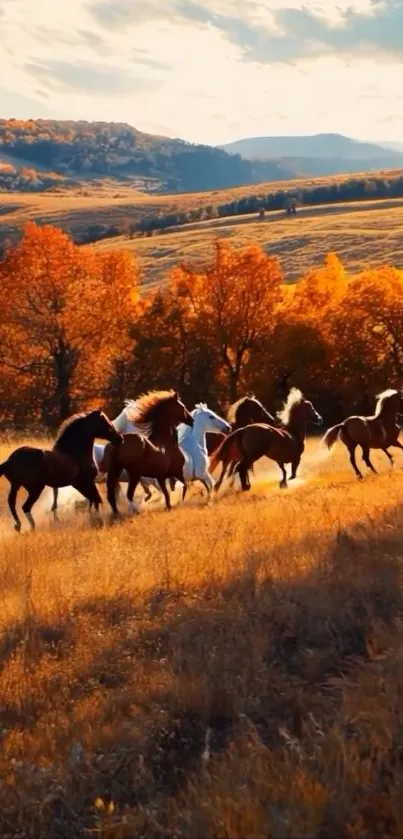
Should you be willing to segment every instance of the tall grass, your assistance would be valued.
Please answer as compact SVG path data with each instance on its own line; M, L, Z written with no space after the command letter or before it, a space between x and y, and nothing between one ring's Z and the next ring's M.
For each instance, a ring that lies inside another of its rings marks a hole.
M297 487L279 491L276 474L262 475L249 495L225 493L211 508L204 508L196 497L171 512L149 512L115 526L91 527L86 513L65 510L58 525L53 524L45 506L36 534L14 535L2 495L0 557L0 836L5 837L59 838L198 837L393 837L403 834L402 798L403 696L402 642L403 598L401 573L403 513L400 503L403 480L398 466L390 473L384 459L375 459L383 473L357 483L343 451L324 459L316 455L316 445L308 452Z

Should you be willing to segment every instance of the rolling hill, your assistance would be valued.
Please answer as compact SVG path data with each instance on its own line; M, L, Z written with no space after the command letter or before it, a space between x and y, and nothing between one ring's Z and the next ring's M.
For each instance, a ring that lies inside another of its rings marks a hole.
M280 137L252 138L217 147L189 143L183 140L144 133L127 124L101 122L3 119L0 123L0 191L35 192L73 187L91 181L114 180L148 192L161 193L193 192L223 189L275 181L285 181L298 177L321 176L403 167L403 152L371 143L361 143L339 135L322 134L311 137Z
M0 164L7 168L8 186L5 178L0 179L0 189L24 189L24 184L12 182L12 168L19 176L18 164L21 160L21 167L31 167L25 188L33 190L40 189L45 178L44 170L56 173L56 179L62 177L67 183L92 179L111 178L141 181L148 190L183 192L223 188L262 181L288 179L294 175L277 161L252 162L213 147L188 143L182 140L142 133L129 125L99 122L94 123L50 120L12 120L0 120Z

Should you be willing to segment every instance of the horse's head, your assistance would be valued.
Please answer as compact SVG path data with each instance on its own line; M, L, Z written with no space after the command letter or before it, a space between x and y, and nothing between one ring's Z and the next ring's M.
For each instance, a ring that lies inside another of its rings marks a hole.
M88 419L91 423L91 430L95 437L107 440L115 445L120 445L123 441L123 435L117 431L107 416L100 410L94 410L88 415Z
M207 407L205 403L196 405L196 409L194 413L194 418L195 430L201 433L210 432L221 432L225 434L229 433L231 430L230 424L213 411Z
M179 397L179 393L175 391L170 401L168 408L168 412L169 420L172 425L177 426L182 423L183 423L193 428L194 422L193 417Z
M301 411L304 411L305 415L305 423L311 423L318 426L323 426L323 419L321 415L317 412L312 403L312 402L304 399L301 404Z

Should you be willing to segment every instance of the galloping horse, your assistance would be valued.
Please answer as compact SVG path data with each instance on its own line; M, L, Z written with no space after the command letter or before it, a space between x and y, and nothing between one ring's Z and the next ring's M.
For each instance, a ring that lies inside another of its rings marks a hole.
M200 402L191 413L194 421L193 429L182 424L178 429L178 439L180 447L185 459L183 470L184 487L181 500L185 499L188 483L198 480L203 484L207 491L209 501L214 487L214 481L209 470L209 458L206 443L207 433L216 431L224 436L232 430L230 424L208 408L206 404Z
M391 446L403 450L403 446L398 439L400 428L396 423L397 415L403 411L403 396L400 391L388 389L377 396L375 415L369 417L359 416L350 416L341 423L330 428L322 440L329 450L339 438L349 450L351 464L358 478L363 479L362 474L357 465L355 457L355 451L358 445L362 450L363 461L372 472L377 473L369 457L370 449L381 449L387 456L393 466L393 457L387 449Z
M141 429L136 426L132 420L132 418L136 410L136 402L131 399L127 399L122 410L115 419L111 421L116 430L121 434L132 432L140 432L146 435L146 429ZM105 483L106 476L99 471L100 464L103 458L105 446L99 443L95 443L93 449L93 457L98 470L96 479L96 483ZM53 488L54 501L51 509L55 515L58 508L58 488ZM151 499L151 493L148 483L141 480L140 482L145 492L145 500ZM151 436L154 431L154 437L150 440L158 445L158 424L155 429L151 429ZM123 473L120 480L127 481L128 476Z
M183 473L184 457L179 448L176 428L181 422L193 427L193 418L185 406L179 399L178 392L173 391L155 391L144 395L137 400L133 421L138 428L143 428L148 437L140 433L130 433L123 435L123 442L118 451L110 446L106 446L100 468L102 472L107 472L107 496L114 515L118 513L116 502L116 489L123 470L128 474L129 480L127 497L132 509L137 507L133 502L134 493L137 485L143 476L156 478L164 496L167 509L170 509L170 501L165 482L168 478L173 477L183 482ZM160 448L149 441L153 438L158 440Z
M243 427L252 423L257 423L261 422L269 424L275 424L275 419L264 407L258 399L253 395L248 395L239 399L229 407L226 418L232 430ZM207 450L210 457L217 449L219 444L225 439L226 434L221 432L213 432L206 433Z
M15 521L15 529L20 532L21 522L16 511L16 502L18 490L23 486L28 492L28 496L22 508L32 528L36 528L31 512L33 505L39 498L45 487L61 487L72 486L82 494L90 503L90 507L94 504L97 511L102 500L94 482L97 472L93 457L94 439L99 438L108 440L113 447L118 447L123 441L122 435L116 431L105 414L98 410L87 413L78 414L71 417L62 424L52 450L43 450L35 447L25 446L17 448L4 463L0 465L0 475L4 475L9 480L11 487L8 499L9 507Z
M287 476L285 464L291 463L292 469L291 479L295 478L305 445L306 428L309 421L319 426L323 422L322 418L317 412L310 401L306 400L299 390L293 388L290 392L284 409L277 415L283 424L283 428L274 428L268 425L260 424L253 424L233 431L221 444L218 450L212 457L210 467L212 471L221 461L223 465L221 474L215 488L218 492L229 465L238 465L243 491L249 489L246 477L247 470L259 459L264 456L277 462L282 472L281 488L287 487Z

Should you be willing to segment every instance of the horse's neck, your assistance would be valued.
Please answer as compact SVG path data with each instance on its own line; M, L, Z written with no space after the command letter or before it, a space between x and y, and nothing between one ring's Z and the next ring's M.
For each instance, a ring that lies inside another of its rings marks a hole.
M389 427L393 427L396 423L397 419L397 411L393 408L386 406L381 411L378 416L375 416L376 419L380 421L382 425Z
M128 418L126 408L112 421L112 423L116 430L120 433L124 433L131 432L136 430L136 426Z
M83 434L82 438L76 438L73 442L68 438L65 440L61 439L54 445L54 450L64 453L76 460L83 460L89 462L93 460L93 447L96 436L92 432L87 434Z
M306 422L301 423L296 419L292 419L286 424L286 429L292 437L303 444L306 436Z
M194 448L203 453L207 453L206 433L206 429L198 423L196 418L192 431L192 435L193 443Z

